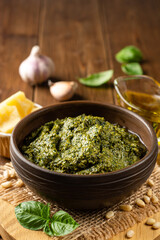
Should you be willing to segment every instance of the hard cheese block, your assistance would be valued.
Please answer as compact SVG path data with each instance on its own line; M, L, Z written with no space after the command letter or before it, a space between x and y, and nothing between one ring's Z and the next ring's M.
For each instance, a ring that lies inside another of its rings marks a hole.
M0 132L7 133L11 133L16 124L24 117L30 113L31 113L34 107L34 103L25 97L25 95L23 92L19 91L1 103L0 104Z

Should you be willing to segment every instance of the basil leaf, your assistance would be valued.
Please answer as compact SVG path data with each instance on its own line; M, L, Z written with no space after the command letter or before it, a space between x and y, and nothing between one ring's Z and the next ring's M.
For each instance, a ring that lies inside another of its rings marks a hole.
M83 78L79 78L79 82L87 86L93 87L97 87L102 85L107 82L112 78L113 74L113 70L107 70L109 71L105 71L93 74L88 76L89 77Z
M79 226L78 222L77 224L76 221L66 212L61 210L57 212L53 215L51 224L51 228L54 234L54 236L63 236L70 233L71 232Z
M128 64L123 64L121 67L122 71L127 74L130 75L142 75L143 73L143 71L139 63L126 63Z
M43 229L43 230L46 234L50 236L54 236L54 234L50 226L50 225L49 221L47 221Z
M46 219L50 219L50 206L48 203L46 206L45 204L41 211L41 216Z
M49 204L46 205L42 203L34 201L27 201L29 202L24 202L15 207L15 214L20 224L25 228L32 230L38 230L43 229L44 233L45 233L50 236L62 236L67 234L71 232L79 226L79 225L68 213L64 211L60 211L54 214L52 218L50 216L50 208Z
M119 51L115 56L116 60L121 63L137 62L140 62L142 59L142 52L137 47L133 46L126 46L126 47Z
M34 201L27 201L29 202L24 202L15 207L15 214L17 219L21 225L25 228L32 230L39 230L43 228L44 228L45 225L47 220L48 220L48 214L49 210L48 209L49 207L42 203Z

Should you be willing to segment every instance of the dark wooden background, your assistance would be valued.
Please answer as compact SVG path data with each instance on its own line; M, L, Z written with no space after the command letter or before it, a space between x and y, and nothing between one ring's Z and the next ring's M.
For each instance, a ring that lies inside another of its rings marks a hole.
M143 69L146 74L150 75L159 80L160 72L160 1L158 0L70 0L0 0L0 102L20 89L25 92L27 97L42 105L49 105L56 102L49 93L47 86L40 86L33 88L22 81L18 73L18 68L20 64L28 55L33 45L37 44L41 46L42 53L51 57L54 61L56 66L54 77L58 79L69 80L76 80L77 77L85 77L87 74L113 68L115 72L113 78L123 74L121 71L120 64L116 62L114 55L123 47L132 44L137 46L142 50L144 57ZM102 88L94 89L79 85L75 99L88 99L102 101L108 103L114 103L114 99L112 89L107 85Z
M115 96L113 87L111 83L118 76L123 75L120 65L115 59L115 54L123 47L129 45L135 45L141 49L143 53L144 59L142 66L145 73L151 76L160 81L160 0L0 0L0 102L19 90L24 91L27 97L44 106L53 104L55 101L49 92L47 85L32 87L23 82L18 73L18 68L20 64L28 55L33 45L38 44L41 48L42 53L51 57L55 64L55 70L54 79L77 81L77 77L83 77L89 74L109 69L114 69L114 76L110 83L100 88L91 88L79 85L74 100L83 99L100 101L106 103L115 103ZM1 157L0 162L3 165L7 160Z

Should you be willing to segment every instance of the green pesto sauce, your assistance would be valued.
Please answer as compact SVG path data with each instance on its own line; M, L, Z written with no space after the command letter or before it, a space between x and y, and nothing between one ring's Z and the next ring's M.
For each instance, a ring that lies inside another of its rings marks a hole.
M84 114L74 118L68 117L64 119L59 119L47 123L31 133L25 140L21 149L24 156L32 162L44 168L62 173L81 174L90 174L110 172L124 168L138 161L146 154L147 150L140 140L138 136L129 132L124 128L120 126L112 124L104 120L104 117L87 116Z

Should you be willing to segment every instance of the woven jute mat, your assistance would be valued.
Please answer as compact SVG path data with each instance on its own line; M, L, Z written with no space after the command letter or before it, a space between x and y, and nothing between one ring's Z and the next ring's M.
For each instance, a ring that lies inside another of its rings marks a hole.
M54 237L51 239L58 240L56 239L71 240L105 240L109 239L115 235L131 227L137 223L142 221L146 218L152 215L160 210L160 203L153 204L152 201L143 208L138 207L135 203L135 199L139 198L143 199L143 197L150 188L146 182L139 190L129 197L125 199L125 201L119 203L108 209L106 208L99 210L92 210L85 211L71 210L63 208L63 210L67 211L80 225L77 229L70 234L66 236L58 238ZM4 200L15 206L22 202L31 200L38 201L46 203L43 199L36 195L24 185L23 187L16 187L17 177L11 179L12 183L12 187L5 189L0 186L0 197ZM154 185L152 188L153 193L160 199L160 168L157 164L150 178L154 181ZM7 162L5 165L0 167L0 184L6 181L3 176L3 172L8 169L9 170L13 169L12 164ZM122 204L129 204L133 206L133 210L130 212L125 212L120 210L119 207ZM61 209L58 205L53 205L51 202L51 212L53 213ZM115 213L113 217L107 220L105 217L106 213L111 210Z

